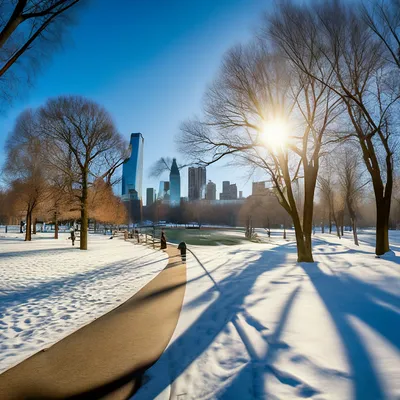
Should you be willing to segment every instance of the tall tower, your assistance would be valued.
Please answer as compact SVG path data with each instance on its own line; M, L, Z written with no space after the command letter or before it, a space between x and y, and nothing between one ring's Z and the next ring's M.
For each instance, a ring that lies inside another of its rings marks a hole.
M147 188L146 193L146 206L151 206L154 202L155 193L154 192L154 188Z
M123 162L122 185L122 196L123 200L142 200L142 190L143 168L143 153L144 139L141 133L132 133L130 139L130 156Z
M170 204L173 208L180 205L180 193L181 195L180 186L180 174L179 169L176 162L176 160L174 157L173 162L171 167L170 176Z
M206 176L206 167L189 167L188 180L188 192L189 201L197 200L205 198Z

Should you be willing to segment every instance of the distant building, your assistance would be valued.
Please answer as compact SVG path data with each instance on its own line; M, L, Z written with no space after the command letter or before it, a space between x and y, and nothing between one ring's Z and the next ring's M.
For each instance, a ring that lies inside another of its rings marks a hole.
M243 191L239 191L239 199L243 199Z
M230 181L223 181L222 184L222 191L220 194L220 200L236 200L237 198L237 185L235 184L231 184Z
M209 180L206 187L206 197L205 195L206 200L216 200L216 184Z
M263 182L253 182L252 185L252 195L260 196L261 195L266 195L268 194L268 190L265 186L265 181L261 181Z
M189 201L199 200L200 199L204 199L205 195L206 179L206 167L189 167L188 172L188 193Z
M130 146L129 144L130 156L123 162L122 183L122 201L133 200L142 200L142 188L143 166L143 153L144 139L141 133L132 133L130 139Z
M222 191L220 194L220 200L230 200L230 181L223 181L222 184Z
M155 192L154 188L147 188L146 191L146 206L150 206L154 203L155 197Z
M161 181L159 185L158 199L161 200L165 201L169 201L170 197L170 183L167 181Z
M229 189L230 195L230 200L236 200L238 198L237 193L238 193L237 189L237 185L235 184L231 184Z
M170 192L170 205L174 207L175 206L179 206L180 204L180 196L181 192L180 185L180 174L179 169L176 162L176 160L174 157L173 162L171 167L170 176L170 182L169 186Z

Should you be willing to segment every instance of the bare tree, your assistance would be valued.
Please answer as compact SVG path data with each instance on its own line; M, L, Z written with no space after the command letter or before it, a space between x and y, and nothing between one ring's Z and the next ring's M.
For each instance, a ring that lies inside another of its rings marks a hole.
M338 103L325 87L309 76L292 70L280 55L269 51L263 42L247 46L239 46L230 51L225 58L219 78L206 94L205 115L204 121L196 120L187 122L182 125L181 151L196 162L205 165L214 163L227 156L233 156L237 162L261 169L269 175L276 195L280 203L290 216L295 227L298 261L313 262L311 240L314 196L320 157L326 131L335 119ZM303 214L299 210L293 183L302 178L304 187Z
M23 207L26 214L26 233L25 240L30 241L32 230L33 214L40 204L46 198L46 184L43 167L41 163L42 143L40 139L33 110L26 110L19 115L14 128L7 140L6 145L6 161L4 171L7 180L10 182L17 204Z
M376 254L381 255L389 250L388 230L393 180L393 156L398 134L398 126L393 122L399 106L398 74L394 74L384 55L383 45L362 18L358 8L343 2L333 0L320 3L314 2L307 5L298 5L286 1L269 20L266 30L267 35L286 56L293 66L328 87L330 91L340 98L343 103L352 126L351 131L342 132L341 139L355 138L358 142L367 169L371 177L375 198L377 215L376 226ZM318 63L318 68L310 68L310 59Z
M318 186L320 191L322 203L328 207L329 233L332 233L332 220L335 224L337 235L339 238L341 237L339 228L337 210L340 202L338 198L337 193L335 193L335 185L333 173L332 163L330 159L325 159L324 166L322 173L318 177Z
M400 69L400 0L374 0L372 1L364 2L362 5L362 16L367 25L383 44L385 48L388 61L393 62Z
M2 0L0 5L0 89L4 100L10 100L16 91L16 85L23 76L30 78L34 69L45 59L56 44L60 43L66 26L71 22L70 11L80 0L6 0Z
M115 171L122 164L126 154L126 149L120 135L117 131L113 122L107 111L96 103L81 97L70 96L51 99L40 110L40 123L41 131L45 139L47 163L60 172L68 182L71 194L80 201L81 227L80 250L86 250L87 246L89 209L88 211L89 190L97 180L101 179L112 185L112 178Z
M341 189L342 195L345 200L345 204L349 214L352 227L354 241L355 245L359 246L357 234L357 218L359 202L363 193L363 189L368 182L364 177L364 172L361 166L361 161L357 155L353 146L343 146L341 149L341 155L338 154L338 161L337 168L339 184Z
M121 199L114 195L111 185L102 180L97 180L94 184L89 192L89 202L90 206L89 217L94 220L108 225L121 224L126 222L127 214L126 208Z
M50 221L54 222L55 229L54 232L54 238L58 240L59 234L59 223L60 217L66 216L71 208L78 208L73 206L74 200L75 200L71 194L69 184L69 179L64 176L59 170L46 163L47 159L45 154L42 158L43 162L47 169L46 179L48 183L48 196L47 200L43 206L43 215L47 217Z

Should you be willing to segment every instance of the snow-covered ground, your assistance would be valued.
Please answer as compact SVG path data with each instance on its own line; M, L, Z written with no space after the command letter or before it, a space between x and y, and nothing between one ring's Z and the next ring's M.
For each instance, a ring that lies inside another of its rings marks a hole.
M360 233L361 245L359 249L352 244L350 232L341 241L333 235L317 234L314 238L315 264L297 264L295 243L274 237L270 244L249 243L236 246L190 246L194 254L188 256L188 279L183 308L174 336L160 360L147 372L145 383L136 395L135 399L283 399L304 398L342 400L354 399L359 400L400 399L400 232L390 233L393 253L381 258L375 258L373 244L373 231Z
M167 265L167 255L159 251L150 249L118 239L109 240L109 236L95 235L89 237L89 251L79 251L79 241L73 249L67 234L61 234L59 240L52 239L50 234L38 234L32 242L23 242L22 234L0 234L0 373L42 349L48 347L74 331L113 309L136 293Z

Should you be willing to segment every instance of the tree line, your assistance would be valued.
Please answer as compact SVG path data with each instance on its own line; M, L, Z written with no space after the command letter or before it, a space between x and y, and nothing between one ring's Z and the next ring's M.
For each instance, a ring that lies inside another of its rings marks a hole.
M313 1L302 4L292 1L283 2L265 16L254 38L250 43L238 45L228 51L223 60L220 72L205 94L203 116L183 122L178 140L179 147L192 161L202 165L210 165L228 156L239 164L264 171L268 177L280 204L290 217L295 229L298 257L298 261L312 262L312 232L316 191L320 187L322 197L327 204L329 218L336 219L335 226L340 226L339 201L346 205L355 224L355 203L364 178L360 177L357 163L361 161L373 190L376 213L376 255L382 255L389 250L389 221L398 162L400 37L400 3L396 0L379 0L367 2L348 2L332 0L323 2ZM333 178L329 172L333 162L327 160L334 152L339 155L347 152L348 157L334 160L333 165L348 164L342 175L335 178L341 184L344 194L341 198L330 189ZM284 145L277 146L265 140L266 127L283 121L288 132ZM296 195L296 189L299 185L302 189L301 196Z
M8 190L1 194L9 216L23 216L26 220L26 231L25 240L31 240L31 226L36 226L35 221L38 217L54 223L56 228L54 237L58 237L58 221L65 220L79 219L81 227L80 246L82 250L87 250L88 220L91 218L103 223L123 223L126 219L126 211L121 199L114 195L112 188L116 181L115 173L126 157L126 144L116 129L112 118L104 108L94 102L79 96L63 96L48 100L41 108L24 110L18 117L13 130L9 135L6 144L6 160L3 170L3 178L8 184Z

